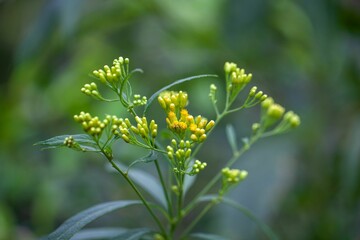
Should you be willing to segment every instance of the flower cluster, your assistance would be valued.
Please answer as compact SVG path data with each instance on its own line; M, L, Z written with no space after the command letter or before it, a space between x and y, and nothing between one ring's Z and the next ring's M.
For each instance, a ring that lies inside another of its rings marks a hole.
M121 137L125 142L134 144L139 145L140 143L137 136L144 140L147 143L152 144L157 135L157 129L158 127L154 120L151 120L149 124L146 117L141 118L137 116L135 118L137 125L133 125L128 118L123 119L113 116L112 130L115 135Z
M292 111L285 112L285 108L282 106L274 102L273 98L268 97L267 99L263 101L261 105L262 107L262 125L264 129L271 127L272 125L280 120L282 120L280 122L275 128L272 132L273 133L280 133L285 132L300 125L300 117ZM261 128L260 124L255 123L252 127L254 132Z
M81 89L81 91L85 94L89 96L91 96L97 99L102 99L102 98L98 90L96 83L93 82L89 84L85 84Z
M185 140L181 140L178 142L174 139L172 139L170 145L166 147L168 157L175 173L184 174L190 174L187 171L189 167L189 164L192 151L192 144L189 140L183 141Z
M128 75L129 71L129 60L128 58L118 57L120 58L114 60L112 66L110 67L106 65L101 69L93 71L94 76L98 78L102 83L108 83L112 85L114 85Z
M173 92L165 91L157 98L160 104L167 114L166 122L169 129L178 136L182 139L189 137L191 141L196 142L203 142L207 137L206 133L211 130L211 129L215 124L214 120L209 121L205 118L200 115L195 117L188 112L185 108L188 102L188 97L187 93L181 91L179 92Z
M78 115L74 115L74 120L77 122L81 123L82 126L85 132L94 137L100 137L102 133L104 128L108 125L109 121L106 119L105 118L102 122L97 116L93 117L92 117L90 113L80 112L80 114Z
M140 97L142 96L138 94L135 94L134 96L133 105L136 106L141 106L146 105L147 101L147 97L145 96Z
M195 160L194 165L193 163L192 169L190 173L190 175L195 175L197 174L207 166L207 163L206 162L202 162L198 160Z
M221 196L222 195L224 194L233 186L234 186L242 181L247 177L248 173L247 171L243 170L235 169L231 169L227 167L228 168L223 168L221 172L222 174L222 186L219 192Z
M224 182L232 184L234 184L238 183L246 178L248 174L248 172L244 170L232 169L228 168L224 168L223 170L222 168L222 173Z
M74 138L71 136L67 136L69 137L65 137L64 142L63 142L65 146L70 147L68 148L72 148L75 144Z
M244 69L237 68L237 64L230 62L226 62L224 66L224 70L226 75L227 89L229 93L229 98L230 104L234 100L240 91L250 82L252 78L252 73L246 74Z

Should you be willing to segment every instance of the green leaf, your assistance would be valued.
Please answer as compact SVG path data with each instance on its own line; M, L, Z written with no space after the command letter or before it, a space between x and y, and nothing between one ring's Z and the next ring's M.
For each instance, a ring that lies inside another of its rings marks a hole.
M196 239L213 240L229 240L229 239L218 235L205 233L194 233L190 235L191 239Z
M226 133L227 139L230 145L233 152L234 153L238 151L238 147L236 146L238 146L236 138L236 132L233 126L229 124L229 125L226 126Z
M90 240L107 239L111 239L125 233L128 230L124 228L95 228L93 229L85 229L80 231L74 235L71 239L72 240Z
M131 167L137 164L142 163L148 163L153 161L157 159L158 157L157 153L154 151L150 151L150 153L146 156L138 159L131 163L128 167L126 171L126 173L128 173Z
M152 232L153 232L153 230L145 228L139 228L137 229L133 229L129 230L126 232L118 236L111 239L112 240L138 240L143 236Z
M172 87L173 86L180 84L184 82L190 81L203 78L218 77L217 75L211 74L202 74L204 75L199 75L186 78L181 79L174 82L162 88L153 94L148 100L146 105L145 106L144 110L143 115L146 115L146 113L149 107L156 97L162 92Z
M73 148L74 150L85 151L100 151L100 150L95 142L92 138L92 137L86 134L78 134L74 135L64 135L58 136L42 141L36 143L33 145L38 145L42 146L42 149L49 149L53 148L66 147L64 143L65 138L68 137L72 136L74 140L78 145L79 146Z
M133 181L138 185L150 195L157 201L164 206L166 206L166 199L162 188L160 183L157 178L147 172L144 171L139 169L132 169L128 174L128 175L131 179ZM122 164L118 162L115 163L121 168L124 169L127 167Z
M279 239L276 235L265 223L260 220L254 215L252 214L250 210L238 203L233 200L224 197L222 200L223 203L233 207L241 212L250 219L255 222L269 239L273 240L277 240Z
M86 225L91 222L100 217L108 213L118 209L123 208L134 205L141 205L142 201L129 200L125 201L116 201L99 204L77 214L66 221L53 232L42 240L68 240L72 237L81 229Z

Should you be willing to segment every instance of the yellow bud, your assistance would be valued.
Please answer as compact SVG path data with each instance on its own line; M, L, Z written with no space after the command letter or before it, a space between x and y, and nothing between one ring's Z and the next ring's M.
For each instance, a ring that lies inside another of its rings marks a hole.
M152 130L151 134L152 138L156 138L157 134L157 130L155 129L153 130Z
M215 123L212 119L211 121L209 121L205 128L206 131L208 131L214 127Z
M199 139L200 143L201 142L205 141L207 137L206 134L202 134Z
M126 117L124 121L126 125L129 129L131 127L131 123L129 119L127 118Z
M191 134L190 139L193 141L197 142L198 140L197 136L195 134Z
M165 110L166 108L166 104L164 100L160 95L158 98L158 101L161 107Z
M125 142L129 143L130 141L129 137L124 134L123 133L121 137Z
M139 129L134 126L131 126L130 129L131 129L133 133L138 134L139 133Z

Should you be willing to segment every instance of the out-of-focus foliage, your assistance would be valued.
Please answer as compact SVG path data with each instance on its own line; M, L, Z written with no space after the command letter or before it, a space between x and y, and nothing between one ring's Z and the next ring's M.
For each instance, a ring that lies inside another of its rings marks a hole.
M223 62L228 60L237 62L254 74L254 82L260 82L266 92L302 115L302 126L290 136L279 137L270 142L263 141L246 154L239 165L250 172L249 178L232 195L270 225L284 239L355 239L360 237L360 103L360 4L354 0L303 0L299 1L283 0L199 0L185 1L163 0L135 0L131 1L109 0L31 0L2 0L0 4L0 68L2 75L0 85L0 239L34 239L52 230L64 219L78 211L99 202L120 199L129 194L120 177L106 171L103 161L99 161L96 156L66 151L40 151L32 143L60 134L79 131L71 116L83 110L98 113L119 113L116 104L103 104L81 95L79 89L89 80L88 73L121 55L129 57L135 65L141 67L146 73L137 77L133 84L144 95L149 95L161 87L177 79L202 73L215 73L221 76ZM219 208L209 214L202 227L238 239L240 235L244 239L263 238L253 223L225 208ZM225 149L231 150L226 144L224 133L218 130L209 141L209 151L201 153L209 164L209 174L220 168ZM183 86L189 93L203 91L191 99L193 111L211 116L211 106L208 101L208 84L205 80ZM146 223L149 219L136 217L141 209L101 221L115 224L123 220L131 227L133 221ZM249 133L252 111L236 115L239 124L234 127L241 134ZM125 162L135 158L133 148L119 144L118 154ZM162 113L152 106L154 117Z

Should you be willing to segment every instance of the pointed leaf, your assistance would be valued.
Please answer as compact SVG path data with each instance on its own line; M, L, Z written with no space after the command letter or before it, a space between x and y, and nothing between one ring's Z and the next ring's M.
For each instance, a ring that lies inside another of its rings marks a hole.
M128 231L113 238L110 239L112 240L138 240L143 236L152 232L153 232L153 230L145 228L140 228L138 229L134 229L128 230Z
M269 239L273 240L277 240L279 239L275 234L270 228L270 227L260 220L254 215L252 214L250 210L238 203L231 199L227 198L224 197L222 200L223 203L233 207L241 212L250 219L255 222Z
M128 200L126 201L116 201L99 204L77 214L66 221L53 232L51 234L44 238L44 240L66 240L70 239L81 229L86 225L91 222L100 217L108 213L118 209L123 208L134 205L142 205L141 201Z
M92 229L85 229L80 231L74 235L71 239L72 240L90 240L107 239L111 239L124 233L128 230L124 228L94 228Z
M139 169L132 169L128 174L129 177L138 185L149 194L157 201L163 205L164 206L166 206L166 198L165 198L163 190L160 183L157 178L147 172L144 171ZM118 162L115 163L121 168L124 169L127 167L122 164Z
M154 151L150 151L150 153L146 156L138 159L131 163L128 167L126 172L129 172L130 168L135 165L139 163L148 163L153 161L157 159L158 157L157 153Z
M238 146L236 138L236 132L233 126L229 124L229 125L226 126L226 133L227 139L230 145L233 152L233 153L237 152L238 148L237 146Z
M58 136L42 141L36 143L33 145L38 145L42 146L42 149L49 149L54 148L65 147L64 141L66 137L68 137L72 136L76 144L78 144L78 147L74 147L73 149L75 150L86 151L99 151L99 149L94 140L89 135L85 134L78 134L74 135L64 135Z
M229 239L218 235L205 233L194 233L190 235L191 239L196 239L213 240L229 240Z
M174 82L162 88L153 94L148 100L146 105L145 106L144 110L143 115L146 115L146 113L149 107L156 97L162 92L172 87L173 86L180 84L184 82L190 81L198 79L205 78L214 77L212 78L218 77L217 75L209 74L202 74L204 75L199 75L186 78L181 79Z

